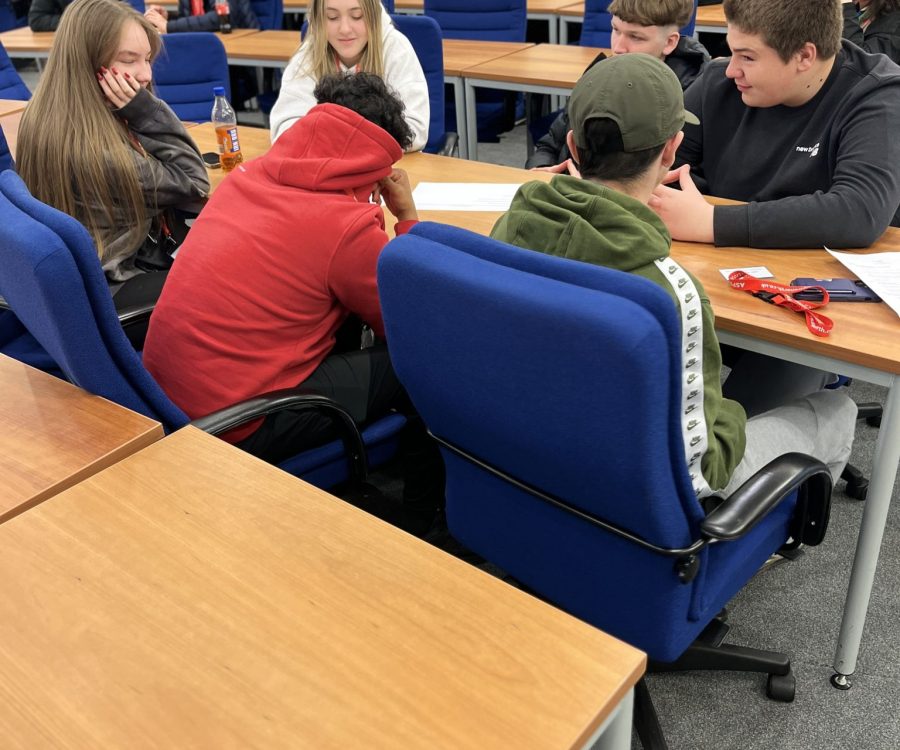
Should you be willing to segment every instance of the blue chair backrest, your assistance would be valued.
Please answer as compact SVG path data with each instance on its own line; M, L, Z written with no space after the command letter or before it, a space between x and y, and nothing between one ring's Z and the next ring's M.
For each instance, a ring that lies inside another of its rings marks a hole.
M153 65L154 88L158 96L166 102L181 120L200 122L209 122L214 101L213 88L220 85L225 88L227 98L231 97L227 59L224 47L217 36L210 32L191 32L162 35L163 49Z
M525 40L526 28L526 0L424 0L424 13L436 20L440 27L444 38L521 42Z
M396 28L408 38L413 47L421 65L428 85L430 112L428 140L423 150L432 153L438 150L445 133L445 113L443 52L441 30L436 21L426 16L394 15L392 20Z
M128 4L132 6L136 10L143 15L146 9L144 0L127 0Z
M31 93L19 75L15 68L4 47L0 43L0 98L22 100L26 101L31 99Z
M387 11L387 12L391 14L395 12L395 7L394 0L382 0L382 4Z
M251 4L254 12L260 24L261 30L281 30L283 23L283 0L251 0Z
M0 32L9 30L26 25L27 17L17 17L12 5L11 0L0 0Z
M585 0L585 11L580 43L583 46L589 46L607 48L611 47L612 16L607 10L611 0ZM692 36L694 32L698 0L694 0L694 10L689 23L679 31L683 36Z
M0 126L0 172L9 169L14 169L15 167L13 160L4 132Z
M18 318L59 366L66 378L87 390L162 422L168 431L187 424L187 416L168 399L145 369L121 328L92 240L82 225L72 218L36 200L15 173L7 171L0 174L0 268L0 291Z

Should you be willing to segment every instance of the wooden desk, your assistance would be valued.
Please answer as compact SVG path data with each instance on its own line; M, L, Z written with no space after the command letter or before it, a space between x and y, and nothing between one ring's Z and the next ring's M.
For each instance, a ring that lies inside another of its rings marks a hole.
M22 116L24 113L24 109L0 116L0 127L2 127L3 133L8 145L12 158L15 159L17 144L18 131Z
M160 424L99 397L90 395L73 385L0 354L0 524L161 438L164 433Z
M265 153L270 145L270 131L266 128L259 128L240 125L238 131L242 154L245 162L258 157ZM214 128L210 122L195 125L188 131L201 152L215 152L219 150ZM227 176L220 168L206 169L210 182L210 192L212 193Z
M569 25L575 23L582 24L585 11L585 2L579 2L561 7L557 12L559 17L559 44L569 44Z
M727 25L722 4L698 7L696 17L696 24L695 28L696 32L703 32L725 34L727 31Z
M466 68L463 72L465 83L468 148L469 159L477 159L477 126L475 102L475 88L482 87L521 92L568 96L585 69L601 53L610 51L591 47L539 44L496 59Z
M608 718L622 748L630 747L630 690L646 666L644 654L538 600L214 438L187 427L0 528L0 575L5 583L0 612L0 690L6 709L0 713L0 731L7 747L248 748L428 747L441 748L566 748L587 745Z
M28 101L8 99L0 99L0 117L2 117L19 112L20 112L26 108Z
M266 30L236 37L232 34L230 38L222 37L229 65L237 65L285 69L290 59L300 46L300 31Z

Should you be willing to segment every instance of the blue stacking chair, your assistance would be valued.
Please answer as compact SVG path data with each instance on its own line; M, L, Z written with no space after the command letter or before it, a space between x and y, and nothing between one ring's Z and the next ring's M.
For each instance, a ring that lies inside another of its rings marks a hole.
M440 27L444 38L496 41L524 42L527 24L526 11L526 0L424 0L424 13L435 20ZM477 92L478 140L496 140L499 133L509 130L514 125L521 96L493 90ZM451 97L445 97L446 130L454 130L456 121L455 103Z
M455 132L448 132L445 124L444 73L441 29L433 19L426 16L394 15L392 20L396 28L408 38L414 49L424 72L429 91L430 116L428 140L423 150L429 153L452 154L459 138Z
M213 32L187 32L162 35L163 47L153 66L154 87L157 95L167 103L179 118L186 121L209 122L214 101L213 87L223 86L229 99L231 95L227 58L223 44Z
M719 643L727 626L716 618L726 603L789 538L816 545L824 534L830 506L831 476L820 461L795 453L777 458L707 515L694 493L687 465L682 431L681 322L669 295L653 282L626 273L515 248L453 227L423 223L386 246L378 265L378 282L392 362L418 413L441 446L446 468L447 522L454 537L557 606L649 653L653 669L734 669L769 673L769 697L791 701L795 686L788 656ZM638 731L649 742L662 735L644 684L637 690Z
M21 100L26 101L31 99L31 93L16 70L4 47L0 43L0 98Z
M72 383L161 422L168 433L189 423L188 417L161 390L129 343L118 320L94 246L84 227L72 218L34 199L16 174L8 170L0 175L0 268L0 293L20 320ZM393 452L395 438L406 418L393 414L359 432L349 414L339 404L300 388L270 392L220 411L191 423L213 434L221 434L248 421L285 408L322 410L334 419L342 439L297 455L280 464L284 469L324 488L348 478L364 481L368 468L365 444L371 446L367 457L380 462Z
M0 172L10 169L15 169L14 162L4 132L0 126Z
M260 24L261 30L280 30L283 25L283 0L251 0L251 4L254 12Z
M392 14L395 12L395 7L394 0L382 0L382 4L387 11Z

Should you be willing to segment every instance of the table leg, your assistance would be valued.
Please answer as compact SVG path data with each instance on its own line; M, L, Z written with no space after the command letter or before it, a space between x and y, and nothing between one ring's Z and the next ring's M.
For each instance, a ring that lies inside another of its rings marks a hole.
M585 750L630 750L632 737L634 693L634 689L630 689L619 704L597 731L584 745Z
M468 79L464 80L465 95L466 134L468 145L468 159L477 160L477 137L478 133L477 124L477 110L475 98L475 87L471 85Z
M459 152L460 158L469 159L469 150L467 138L467 129L465 88L462 77L447 77L444 81L453 87Z
M900 457L900 378L893 376L890 383L875 452L873 467L845 604L843 617L834 662L835 673L832 677L832 684L839 689L849 689L852 685L848 678L855 670L876 568Z

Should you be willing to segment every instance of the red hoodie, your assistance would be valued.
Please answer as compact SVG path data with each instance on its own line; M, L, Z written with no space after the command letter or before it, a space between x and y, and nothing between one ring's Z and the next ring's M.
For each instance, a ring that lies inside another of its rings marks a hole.
M193 419L268 390L300 385L326 357L335 344L335 333L351 311L383 336L383 326L376 284L376 261L388 239L382 208L366 201L376 182L387 175L403 154L399 144L385 131L346 108L326 103L315 107L284 134L265 155L235 170L218 188L194 224L180 250L152 316L144 350L144 363L172 400ZM260 425L259 421L227 435L234 442L244 439ZM396 233L405 233L414 222L399 222Z

